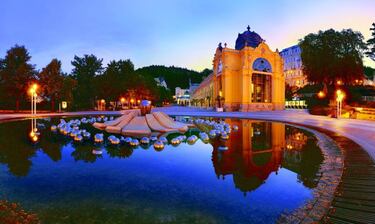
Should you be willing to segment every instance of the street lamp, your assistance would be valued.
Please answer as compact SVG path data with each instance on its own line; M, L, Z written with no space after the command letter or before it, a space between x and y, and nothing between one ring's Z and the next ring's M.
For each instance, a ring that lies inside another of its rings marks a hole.
M131 104L131 107L133 107L134 99L132 99L130 100Z
M101 108L99 109L104 110L105 110L105 100L103 99L99 102L101 102Z
M34 117L36 114L36 105L37 93L36 93L38 88L38 84L34 83L34 85L33 83L29 89L29 93L31 96L31 114L32 118L31 123L31 130L30 135L31 139L35 142L38 140L37 131L38 131L36 125L36 120Z
M337 118L340 118L341 117L342 109L342 102L345 96L344 92L342 90L338 89L336 92L336 96L337 108Z

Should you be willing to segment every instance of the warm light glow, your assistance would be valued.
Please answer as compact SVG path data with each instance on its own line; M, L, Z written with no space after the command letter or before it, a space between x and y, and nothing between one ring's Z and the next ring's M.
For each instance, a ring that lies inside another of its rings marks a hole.
M323 91L319 91L318 94L319 99L320 98L324 98L325 97L325 93Z
M124 103L125 102L125 98L123 97L120 99L121 103Z
M338 85L341 85L342 83L341 79L340 81L339 79L337 82Z
M30 95L35 95L36 97L36 92L38 88L38 84L34 83L35 84L32 84L28 91Z
M341 102L344 98L345 97L345 93L341 90L340 89L336 91L336 96L337 96L336 100Z
M31 131L29 135L32 139L35 135L34 131Z
M137 100L138 105L140 102L140 100Z
M38 141L38 136L36 135L32 137L32 141L34 142Z
M134 99L131 99L130 102L133 103L134 103Z
M222 97L222 91L220 89L219 94L219 96Z
M105 103L105 100L103 99L102 98L101 103Z

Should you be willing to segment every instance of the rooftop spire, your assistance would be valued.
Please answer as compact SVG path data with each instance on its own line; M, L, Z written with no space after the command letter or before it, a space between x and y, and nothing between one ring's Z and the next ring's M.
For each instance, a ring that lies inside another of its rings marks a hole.
M250 26L248 24L247 29L249 32L250 30Z

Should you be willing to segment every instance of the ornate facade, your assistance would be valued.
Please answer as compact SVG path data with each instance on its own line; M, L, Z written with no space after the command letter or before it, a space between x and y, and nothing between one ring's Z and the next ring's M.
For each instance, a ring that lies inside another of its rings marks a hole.
M235 50L225 46L223 47L219 44L213 60L213 75L212 79L213 85L213 99L215 99L217 104L223 103L224 110L229 111L251 111L274 110L280 110L284 109L285 99L285 81L283 73L283 61L278 51L272 51L262 38L248 27L246 31L239 35L236 41Z

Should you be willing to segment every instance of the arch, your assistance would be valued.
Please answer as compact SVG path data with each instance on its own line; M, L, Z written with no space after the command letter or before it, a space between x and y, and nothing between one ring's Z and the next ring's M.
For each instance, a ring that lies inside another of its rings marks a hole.
M272 70L272 67L268 60L264 58L257 58L254 62L252 67L254 71L266 72L270 72L271 74Z

